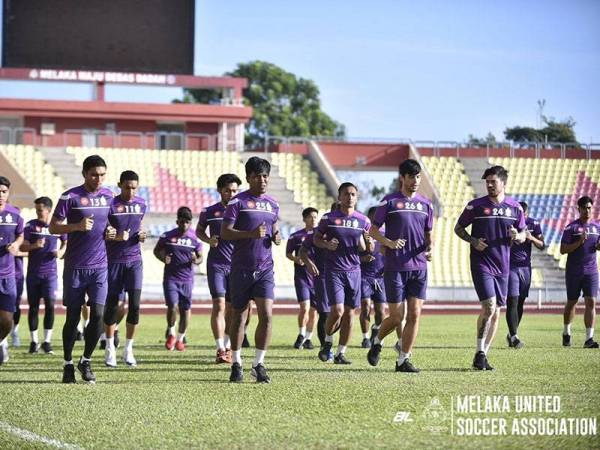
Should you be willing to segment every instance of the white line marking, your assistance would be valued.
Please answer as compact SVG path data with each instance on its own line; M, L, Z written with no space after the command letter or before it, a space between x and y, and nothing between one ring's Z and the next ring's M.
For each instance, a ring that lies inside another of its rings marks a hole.
M61 441L55 439L51 439L34 433L30 431L26 430L13 426L8 423L0 421L0 430L18 437L23 440L33 442L39 442L55 448L77 450L83 450L82 448L76 445L65 443Z

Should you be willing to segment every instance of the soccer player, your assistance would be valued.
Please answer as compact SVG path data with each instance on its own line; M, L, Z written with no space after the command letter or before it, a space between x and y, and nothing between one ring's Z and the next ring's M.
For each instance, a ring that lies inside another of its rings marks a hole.
M361 344L361 348L370 348L379 331L382 322L385 317L387 303L385 291L383 274L384 272L384 260L383 251L380 243L375 240L373 252L366 252L361 255L361 328L363 336ZM374 304L375 317L374 323L371 329L371 337L368 335L370 318L371 304L372 300ZM367 215L373 224L374 216L375 218L376 207L371 207ZM372 239L369 235L368 239Z
M193 265L199 265L202 260L202 245L190 228L193 218L191 210L187 207L183 206L177 210L176 228L161 235L154 249L154 255L165 264L163 279L163 287L167 311L168 337L165 344L166 349L172 352L174 348L178 351L185 351L184 339L191 314L192 292L194 284L194 274ZM175 331L175 325L177 317L177 308L179 312L179 325L177 335Z
M128 309L126 327L126 341L123 356L123 360L128 366L135 367L137 363L133 353L133 342L136 329L139 322L140 304L143 274L143 266L140 243L144 242L146 238L146 233L143 229L143 220L146 210L146 205L144 199L136 195L139 184L139 178L137 174L129 169L121 173L118 185L121 193L114 198L111 204L108 218L110 226L115 230L113 238L106 241L108 264L108 292L104 315L104 324L106 340L105 357L105 365L114 368L117 364L115 344L115 330L118 317L120 298L123 292L127 293Z
M418 162L412 159L407 159L400 164L399 169L401 184L400 191L385 196L377 208L370 234L385 248L384 273L384 281L390 316L384 319L367 355L368 362L374 366L378 364L384 338L398 327L402 327L403 320L407 318L398 344L395 348L399 355L395 367L396 372L418 373L420 370L413 365L410 360L412 349L418 333L420 317L423 303L426 298L427 278L427 261L431 259L432 243L433 210L431 201L418 193L422 169ZM385 236L380 230L385 224Z
M53 202L49 197L38 197L34 202L37 219L30 220L26 225L24 231L24 240L20 250L28 253L28 262L26 284L29 308L28 315L28 322L31 338L29 353L38 353L39 348L38 333L38 317L41 298L44 300L44 340L42 344L43 351L47 354L54 354L51 343L54 321L54 307L58 288L57 259L62 257L66 249L67 235L53 235L49 233L49 225Z
M316 300L314 288L314 277L307 269L303 260L300 256L299 251L302 245L303 241L307 239L317 223L318 211L314 208L309 207L304 209L302 213L303 220L305 224L305 228L296 231L289 237L286 247L286 255L288 259L294 262L294 281L297 299L300 308L298 316L298 321L299 333L293 347L297 349L304 348L313 349L314 347L311 340L313 328L317 313L316 306ZM312 240L312 232L310 237Z
M564 309L564 327L562 340L563 346L571 346L572 342L571 324L574 318L576 305L582 292L585 302L584 322L586 329L586 339L584 343L584 348L598 348L599 344L593 339L596 315L595 306L598 289L598 271L596 253L600 248L600 224L592 220L592 210L593 200L587 196L582 196L578 201L579 218L565 227L561 241L560 254L568 254L565 276L567 295L567 302Z
M91 358L102 331L103 314L107 293L107 263L106 246L104 241L107 230L108 215L113 195L109 189L102 187L106 172L106 163L99 155L90 155L83 162L82 174L84 178L83 185L71 188L62 194L55 208L49 227L49 233L58 235L67 234L69 242L64 257L63 288L63 303L66 308L66 317L63 329L63 348L64 354L63 383L76 383L72 355L82 308L87 294L87 303L90 307L89 322L85 329L84 337L85 345L83 354L77 365L83 380L89 383L95 383L96 379L91 367Z
M278 226L279 205L276 200L266 194L271 166L268 161L258 157L251 157L245 164L246 179L249 185L249 189L240 193L229 202L225 212L220 234L222 239L234 241L230 280L230 291L232 310L231 331L232 361L230 382L243 382L241 348L250 299L254 299L258 315L258 323L255 334L256 351L251 373L259 383L267 383L271 381L264 364L264 358L270 342L272 329L272 307L274 296L274 278L271 244L281 245L281 237Z
M231 268L231 258L233 251L233 242L224 240L220 236L224 213L228 202L237 194L241 181L236 174L222 174L217 181L217 189L221 197L221 201L202 210L196 229L196 236L210 246L207 261L207 277L209 289L212 299L211 327L216 346L216 363L231 363L230 334L231 308L229 290L229 280ZM209 237L206 232L207 227L211 233Z
M526 228L526 241L522 244L513 243L510 256L510 268L506 317L509 333L507 336L507 342L509 347L518 349L524 346L523 342L519 339L517 334L519 325L523 314L524 303L528 296L531 283L531 257L532 245L542 251L545 247L544 239L539 221L530 217L528 213L528 204L525 202L519 202L524 212Z
M327 259L325 264L326 274L327 294L331 308L326 324L326 332L325 343L318 356L323 361L328 360L333 344L333 336L339 328L340 333L339 344L337 351L334 357L334 364L351 364L345 354L351 335L354 310L360 306L361 285L360 260L359 252L367 250L365 239L371 225L370 219L354 209L358 199L358 189L352 183L346 182L341 184L338 190L339 209L323 216L314 235L314 242L317 247L328 249Z
M15 275L17 294L15 311L13 319L14 324L11 333L11 346L16 347L20 347L21 341L18 333L21 314L21 310L20 305L24 288L24 274L23 267L24 263L23 258L27 254L19 250L14 258L15 266ZM15 208L20 214L20 210L15 207Z
M0 175L0 365L8 360L8 346L6 342L6 338L13 327L13 318L16 307L17 291L15 277L15 256L18 252L23 240L24 225L18 209L8 203L11 183L6 177Z
M505 195L505 188L509 173L500 165L487 168L482 177L485 181L488 195L469 202L459 218L454 230L457 236L470 244L471 273L475 288L481 304L481 312L477 321L477 338L476 351L472 367L477 370L494 370L487 360L487 355L497 330L501 308L506 302L510 265L510 248L513 243L519 244L524 242L526 237L525 217L522 209L517 201ZM465 229L472 224L471 235Z

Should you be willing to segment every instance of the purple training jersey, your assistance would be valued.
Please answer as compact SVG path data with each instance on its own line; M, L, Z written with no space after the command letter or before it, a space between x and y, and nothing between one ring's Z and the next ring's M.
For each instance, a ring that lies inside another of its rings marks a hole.
M202 248L201 242L197 238L194 232L190 229L182 235L178 228L176 228L161 235L157 245L158 249L164 249L166 255L171 256L171 262L164 267L164 282L170 281L185 282L192 281L194 276L192 257L192 252L200 252Z
M577 242L581 237L584 231L587 231L588 236L584 243L574 251L568 254L566 266L566 271L567 275L580 275L597 274L598 270L596 255L596 247L599 242L600 224L594 222L590 222L586 224L582 223L580 218L568 224L562 235L561 244L571 244Z
M108 220L110 225L115 228L118 234L129 229L129 239L126 241L107 241L106 245L108 260L109 263L125 263L142 260L141 251L138 232L141 230L141 224L146 211L146 204L143 198L136 196L129 202L125 201L119 195L113 199L110 207Z
M230 266L234 245L233 241L224 240L220 238L221 228L226 208L221 201L215 204L203 209L199 217L199 223L204 229L210 231L206 234L210 237L217 236L219 238L217 247L211 247L208 254L207 262L207 266L223 265Z
M17 239L24 231L24 221L20 214L19 209L7 203L4 208L0 213L0 278L6 278L15 276L16 265L14 256L7 251L6 247Z
M67 240L67 235L54 235L49 233L49 225L43 221L37 219L33 219L27 223L24 229L24 239L31 244L35 244L39 239L45 239L45 245L41 248L31 250L28 254L28 273L33 274L40 275L57 274L57 253L59 246L59 239L62 243Z
M108 216L111 203L113 199L113 194L109 189L101 187L97 192L88 192L83 185L69 189L61 196L52 216L60 221L66 220L67 224L79 223L84 217L93 217L94 222L92 230L85 232L79 231L71 232L68 237L69 241L64 257L66 269L94 269L107 267L107 259L104 235L108 222Z
M510 265L510 247L511 243L509 230L512 226L520 232L525 229L525 220L522 208L517 201L509 197L505 197L504 201L499 204L494 203L489 197L485 196L470 201L457 221L460 226L465 227L472 225L471 236L475 238L483 238L488 246L485 250L479 251L472 246L470 251L471 269L481 271L494 276L508 276Z
M361 262L361 269L362 277L369 278L379 278L383 276L384 268L384 256L381 252L381 244L377 241L375 241L375 247L372 253L367 252L361 253L361 256L370 255L374 256L375 260L368 262Z
M310 230L312 231L307 232L307 238L302 242L302 246L306 249L307 255L313 262L319 271L319 276L323 276L325 272L325 268L326 254L329 251L315 246L313 238L314 236L314 230ZM326 235L324 235L324 239L328 239Z
M293 233L288 239L286 246L286 254L293 254L294 256L298 256L301 247L306 239L312 239L313 235L312 230L308 231L305 229L300 229ZM309 282L312 286L313 279L312 275L307 270L306 266L294 263L294 278L297 280L303 280Z
M510 267L531 267L531 263L532 241L528 239L522 244L513 243L511 248L510 259ZM543 234L540 226L540 222L535 219L529 217L525 219L526 229L536 238Z
M273 267L272 251L271 247L272 243L273 225L278 221L279 205L272 197L265 195L256 197L247 190L240 193L229 202L224 215L223 226L233 223L233 229L240 231L253 231L263 223L266 227L266 236L261 239L243 239L233 241L232 268L254 271L262 271Z
M317 229L323 235L327 234L327 240L336 239L339 241L338 248L334 251L326 250L326 261L325 266L327 271L355 271L360 269L359 244L364 233L369 231L371 224L370 220L366 216L359 212L355 211L351 214L347 216L342 211L339 210L323 215Z
M373 223L379 227L385 225L385 237L392 240L402 239L406 241L405 246L401 249L392 250L386 247L385 254L385 271L418 271L427 269L427 262L425 254L427 246L425 239L426 233L431 232L433 224L433 208L430 200L416 193L413 197L408 197L401 192L396 192L385 196L377 208Z

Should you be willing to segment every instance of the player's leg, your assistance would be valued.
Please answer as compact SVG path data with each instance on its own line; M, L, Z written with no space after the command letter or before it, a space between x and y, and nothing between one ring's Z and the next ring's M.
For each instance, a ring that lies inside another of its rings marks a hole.
M255 333L255 341L256 345L255 356L252 366L251 374L255 377L257 382L266 383L270 383L271 380L266 371L264 363L264 359L271 340L272 330L272 310L273 300L270 298L263 298L256 296L255 301L257 309L258 322Z
M245 324L247 323L250 306L250 299L252 295L252 289L254 282L254 273L251 271L238 270L230 273L229 285L229 289L231 304L231 309L230 334L232 354L232 363L230 377L230 382L243 382L243 377L242 362L241 351L244 339Z
M95 376L91 369L91 358L94 350L98 343L99 339L104 327L104 318L103 318L108 288L108 268L85 271L87 281L87 285L86 289L88 297L88 303L90 308L89 315L89 322L85 330L84 336L85 340L84 351L77 367L81 374L84 381L95 382Z
M363 348L370 348L371 344L369 337L370 314L371 310L371 297L364 297L364 289L363 294L361 299L361 303L359 319L360 326L362 335L361 346Z
M584 348L597 348L599 347L598 343L593 340L594 328L595 328L596 314L595 308L596 304L596 298L598 291L598 273L586 275L583 289L583 293L585 302L584 323L586 330L586 339L584 344Z
M293 346L296 349L301 349L303 343L305 339L306 331L308 321L310 306L310 300L308 297L304 297L304 295L309 296L307 289L306 292L302 292L303 297L298 297L298 302L299 310L297 318L298 328L298 334Z
M378 279L374 280L374 287L371 299L373 303L374 317L374 322L371 328L370 343L373 344L374 340L378 333L382 322L387 315L387 298L385 292L383 277Z
M109 267L108 288L108 292L103 319L104 323L105 345L105 366L114 368L117 364L116 351L114 340L114 335L116 326L119 301L122 288L122 273L124 269L124 264L111 264Z
M176 341L176 328L175 326L177 318L177 313L179 297L175 282L167 280L163 280L163 292L167 309L166 314L167 330L166 335L165 348L170 351L174 349Z
M360 307L361 289L361 275L360 271L343 273L342 277L344 289L344 307L340 323L340 334L339 343L334 360L334 364L352 364L346 357L345 353L351 339L352 333L353 323L355 312Z
M311 292L311 297L309 310L308 315L308 319L306 327L306 332L305 339L302 345L304 349L313 350L314 346L312 342L312 336L315 325L318 315L316 298L314 288Z
M518 324L518 308L520 288L520 280L518 268L511 268L509 273L507 306L506 313L506 320L508 329L507 342L509 347L521 348L514 345L515 342L520 344L517 336Z
M29 305L28 316L28 324L30 333L31 343L30 341L29 352L31 354L38 353L39 347L38 326L39 328L39 310L41 299L41 280L32 274L28 275L26 280L27 300Z
M250 298L250 306L247 312L246 320L244 326L244 335L242 345L243 348L248 348L250 347L250 343L248 339L248 331L247 331L251 320L253 307L252 309L253 300L254 299Z
M178 292L179 320L178 332L175 344L175 349L179 351L185 351L185 338L191 316L193 282L178 282L176 284Z
M2 278L0 281L0 365L3 363L8 361L8 346L6 340L13 327L13 321L15 308L16 290L16 284L14 278Z
M412 351L418 332L420 324L420 319L423 303L423 299L413 296L408 296L406 303L405 301L406 317L406 323L404 326L402 336L402 342L396 366L396 371L407 372L419 372L419 370L410 363L409 359L412 355Z
M336 294L334 289L330 289L328 292L328 297L332 303L330 306L330 310L325 325L325 342L318 355L319 359L324 362L329 360L333 357L332 353L333 341L333 336L340 327L342 317L344 312L343 297L343 288L341 291L341 295Z
M42 284L42 295L44 299L44 317L43 321L44 331L44 339L42 345L43 351L47 354L54 354L51 342L52 338L55 318L55 308L58 280L56 273L45 278Z
M473 363L473 367L478 370L485 370L486 348L486 342L492 321L492 317L496 315L496 300L494 296L480 301L481 309L477 321L476 337L477 335L476 352Z
M563 313L563 322L562 345L565 346L571 346L572 333L571 328L575 315L576 309L576 305L582 292L584 283L584 277L580 276L576 277L572 276L565 276L566 283L567 299Z

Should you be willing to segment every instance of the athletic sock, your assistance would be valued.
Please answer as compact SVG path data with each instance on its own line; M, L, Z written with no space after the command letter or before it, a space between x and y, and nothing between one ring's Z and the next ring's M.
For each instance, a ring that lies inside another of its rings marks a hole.
M80 360L82 362L87 362L85 361L90 362L91 360L91 358L87 358L83 356L82 356Z
M477 352L481 352L479 351L485 352L485 339L479 339L478 337L476 348L477 348Z
M220 338L218 338L214 340L216 344L217 350L224 349L224 339Z
M84 328L88 326L89 322L89 318L88 320L85 320L84 327Z
M235 363L242 364L241 351L242 350L233 350L232 353L232 362Z
M310 340L312 336L312 331L307 331L305 335L305 340Z
M134 339L126 339L125 348L126 351L132 351Z
M100 336L100 341L106 340L106 334L104 331Z
M12 332L15 334L17 334L19 329L19 324L15 324L14 323Z
M567 335L571 335L571 324L565 324L564 327L563 334Z
M112 350L114 350L115 349L114 344L114 337L109 337L111 338L106 338L106 348Z
M411 355L410 351L409 353L400 352L398 359L398 365L399 365L403 364L405 360L409 359L409 358Z
M183 341L184 338L186 333L185 332L183 333L177 333L177 341Z
M383 346L383 340L381 340L377 335L374 339L374 344L377 345L378 345L378 344Z
M514 341L518 340L518 335L516 334L511 336L510 335L511 342L516 342Z
M586 328L586 340L592 339L594 334L594 329L593 327L591 328Z
M367 332L368 333L363 333L363 339L369 339L369 333Z
M50 342L52 338L53 330L51 329L44 329L44 342L50 343Z
M169 331L168 331L170 336L176 336L176 330L175 326L171 326L173 327L169 327Z
M229 349L231 347L230 343L230 339L229 335L225 334L224 337L224 348Z
M36 345L38 342L38 331L36 330L32 331L30 331L31 341L35 343Z
M71 360L67 361L65 360L63 364L65 366L69 365L73 365L73 361Z
M338 350L337 348L336 356L343 354L346 352L347 346L343 345L338 345Z
M255 357L253 363L253 367L255 367L259 364L263 364L264 366L264 359L266 352L266 350L264 350L256 349L255 353Z
M299 327L299 334L303 336L305 336L306 332L306 327Z
M326 343L333 343L333 335L326 335L325 340Z

